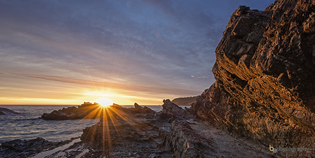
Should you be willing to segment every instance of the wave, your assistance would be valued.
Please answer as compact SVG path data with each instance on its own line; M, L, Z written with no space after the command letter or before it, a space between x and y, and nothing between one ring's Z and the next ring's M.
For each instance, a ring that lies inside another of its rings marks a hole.
M36 117L38 118L32 118L18 119L13 120L15 121L29 121L38 120L42 120L42 118L40 117Z

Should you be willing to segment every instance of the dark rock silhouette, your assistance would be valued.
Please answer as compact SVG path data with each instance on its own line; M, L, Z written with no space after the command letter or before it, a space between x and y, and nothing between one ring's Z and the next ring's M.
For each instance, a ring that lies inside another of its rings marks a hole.
M86 119L92 119L101 117L95 114L97 113L92 113L93 111L97 111L100 107L101 106L97 103L83 102L85 103L80 106L76 107L72 107L64 108L60 110L55 110L50 113L44 113L41 117L45 120L62 120L77 119L81 119L85 118Z
M156 114L156 112L155 111L151 109L146 106L142 107L136 103L133 105L135 106L134 109L131 108L131 110L134 110L135 112L140 113L147 113Z
M315 55L314 51L315 45L314 9L315 1L295 0L291 1L287 0L278 0L272 4L264 11L250 10L249 7L241 6L234 12L224 32L223 37L216 50L216 62L212 70L215 76L216 81L209 89L205 90L192 106L192 108L196 116L236 136L245 136L268 146L292 148L301 147L312 149L314 154L315 134L315 91Z
M19 113L14 111L6 108L0 108L0 115L8 115L21 114Z
M69 143L71 140L62 141L58 142L54 142L48 141L42 138L35 138L37 139L24 140L18 139L10 141L5 142L0 145L0 157L5 158L13 158L11 157L19 158L17 157L23 158L35 156L38 153L46 150L50 150L65 144Z
M188 112L186 111L182 108L177 105L169 100L170 99L165 99L167 100L163 100L163 103L165 104L162 105L163 109L162 108L162 113L174 116L183 116L187 114Z
M143 109L136 103L134 103L134 108L137 109Z

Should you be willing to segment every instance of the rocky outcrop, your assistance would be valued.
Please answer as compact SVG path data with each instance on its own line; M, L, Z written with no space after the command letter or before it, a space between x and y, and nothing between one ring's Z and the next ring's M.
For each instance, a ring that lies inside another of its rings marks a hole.
M297 0L278 0L272 4L264 11L250 10L249 7L241 6L233 13L225 30L221 41L217 47L216 52L216 62L212 70L215 76L216 81L209 89L205 90L192 106L195 115L200 118L234 135L248 137L267 146L280 147L284 148L301 147L314 149L315 139L315 105L315 50L314 17L315 5L315 1ZM294 153L300 157L302 153Z
M168 144L172 149L174 153L174 157L179 158L187 158L211 156L211 149L213 153L213 149L211 145L211 138L210 140L205 138L200 135L194 130L191 127L189 122L183 121L178 121L176 120L172 122L170 130L170 139Z
M163 108L161 112L166 115L169 115L175 117L180 117L187 116L185 115L189 113L188 112L182 108L172 102L168 99L164 100L163 101L164 104L162 106Z
M55 110L50 113L44 113L41 117L45 120L64 120L77 119L81 119L85 118L86 119L90 119L99 118L99 115L98 117L97 113L100 109L100 105L97 103L83 102L85 103L80 106L76 107L72 107L64 108L60 110Z
M19 113L14 111L6 108L0 108L0 115L10 115L21 114Z
M142 107L136 103L134 104L135 108L134 106L134 111L137 113L147 113L148 115L148 113L152 114L156 114L157 112L151 109L146 106Z
M35 138L37 139L24 140L18 139L10 141L5 142L0 145L0 157L5 158L13 158L11 157L19 158L17 157L22 158L31 157L35 155L40 152L47 150L51 150L52 149L68 143L72 140L63 141L59 142L54 142L48 141L42 138Z

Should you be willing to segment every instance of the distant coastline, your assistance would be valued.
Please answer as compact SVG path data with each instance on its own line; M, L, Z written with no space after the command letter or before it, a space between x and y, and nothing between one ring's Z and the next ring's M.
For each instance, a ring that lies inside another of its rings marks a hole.
M195 102L198 96L193 96L191 97L182 97L173 99L172 102L180 106L189 106L194 102Z

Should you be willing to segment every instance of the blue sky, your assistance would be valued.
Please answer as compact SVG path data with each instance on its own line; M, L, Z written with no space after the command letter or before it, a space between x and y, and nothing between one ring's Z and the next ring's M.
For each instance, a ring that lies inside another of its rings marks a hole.
M211 70L215 60L215 49L221 38L226 25L231 15L239 5L245 5L255 9L263 10L274 1L272 0L241 0L237 1L232 0L127 0L86 1L80 0L0 0L0 95L0 104L79 104L83 101L91 101L101 97L107 97L118 103L129 104L136 102L143 104L157 104L166 98L173 98L181 96L191 96L200 94L215 81Z

